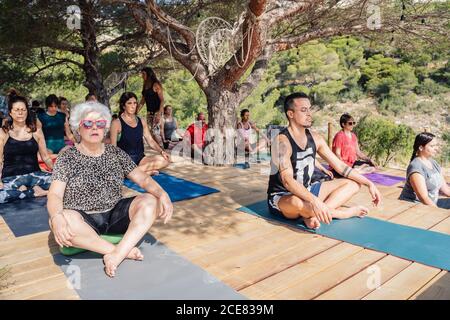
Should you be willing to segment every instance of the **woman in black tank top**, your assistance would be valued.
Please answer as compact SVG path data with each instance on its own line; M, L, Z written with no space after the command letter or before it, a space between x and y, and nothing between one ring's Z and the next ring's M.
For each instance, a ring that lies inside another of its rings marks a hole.
M27 101L24 97L16 96L9 97L8 110L10 118L3 126L0 132L0 165L1 169L0 192L0 203L10 202L15 200L41 196L45 196L50 185L51 179L51 175L40 170L37 157L38 151L49 168L53 168L53 163L49 157L45 143L45 139L41 129L36 129L36 121L29 109Z
M125 151L138 166L145 172L149 174L155 174L160 170L168 166L170 162L169 156L152 137L147 124L136 115L137 111L137 98L135 94L131 92L124 92L120 98L120 107L119 118L112 122L110 130L111 144L120 148ZM150 147L160 153L160 155L152 156L145 156L144 151L144 137Z
M146 104L147 112L147 125L152 129L155 125L155 113L159 112L162 117L164 104L163 89L161 84L153 70L149 67L147 67L142 69L143 84L142 97L137 112L138 114L144 103Z

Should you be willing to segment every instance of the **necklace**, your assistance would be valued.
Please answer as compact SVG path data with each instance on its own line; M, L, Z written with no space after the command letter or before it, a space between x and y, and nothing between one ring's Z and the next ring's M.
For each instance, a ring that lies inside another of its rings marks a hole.
M104 150L105 149L103 143L101 146L101 150L98 152L93 152L87 149L83 144L79 143L78 145L79 147L79 151L81 151L81 153L87 156L96 157L101 156L103 154Z

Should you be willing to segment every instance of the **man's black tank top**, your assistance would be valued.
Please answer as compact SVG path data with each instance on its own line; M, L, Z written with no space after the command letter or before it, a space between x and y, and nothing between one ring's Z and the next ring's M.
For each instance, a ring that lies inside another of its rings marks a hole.
M311 179L314 172L316 152L316 146L313 138L309 130L307 128L305 131L307 138L307 143L304 149L300 148L294 140L287 128L284 128L279 134L285 135L288 139L292 149L292 154L290 158L291 163L294 173L294 178L302 185L309 190L311 185ZM267 193L270 194L278 192L289 192L284 186L282 182L280 172L271 160L271 173Z
M9 137L4 147L4 163L2 173L2 178L19 175L27 174L38 171L41 171L39 166L37 154L39 150L38 144L34 137L31 137L31 139L24 141L17 140L11 137Z
M122 128L121 132L120 139L116 145L123 150L134 159L134 158L138 158L144 154L143 131L143 126L141 121L139 117L136 117L137 122L137 126L133 128L124 121L120 115L119 119L121 123L121 128Z
M142 90L142 94L145 100L147 109L147 112L151 112L154 113L158 111L159 111L161 102L159 97L157 93L153 90L153 84L152 87Z

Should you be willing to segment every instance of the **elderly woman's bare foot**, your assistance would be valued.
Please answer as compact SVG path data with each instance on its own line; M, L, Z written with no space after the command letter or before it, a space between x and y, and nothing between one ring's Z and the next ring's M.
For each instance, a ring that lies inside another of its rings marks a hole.
M123 259L121 259L117 253L113 252L103 256L103 261L105 266L104 269L105 273L110 277L115 277L118 266L122 263Z
M319 220L315 217L311 217L313 218L305 218L303 219L307 227L311 229L318 229L320 227L320 223Z
M144 258L144 256L140 250L136 247L134 247L130 252L127 257L127 259L139 261L142 261Z
M34 196L37 197L42 197L47 195L48 193L48 191L41 188L42 187L36 186L34 187L33 188L34 192Z

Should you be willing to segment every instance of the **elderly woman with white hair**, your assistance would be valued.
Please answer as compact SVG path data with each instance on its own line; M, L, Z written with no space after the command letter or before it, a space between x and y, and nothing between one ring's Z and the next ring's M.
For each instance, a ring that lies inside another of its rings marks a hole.
M149 229L157 217L163 218L165 224L172 217L173 207L169 196L152 178L139 169L127 154L121 149L103 142L111 123L111 115L108 107L96 102L87 102L74 107L71 112L70 125L79 142L76 146L66 150L59 155L54 167L52 181L48 195L49 224L54 234L56 242L61 246L73 246L102 254L107 276L114 277L118 266L126 258L142 261L143 256L136 245ZM125 176L147 191L147 193L131 198L122 198L121 189ZM117 247L98 236L105 233L125 234Z

